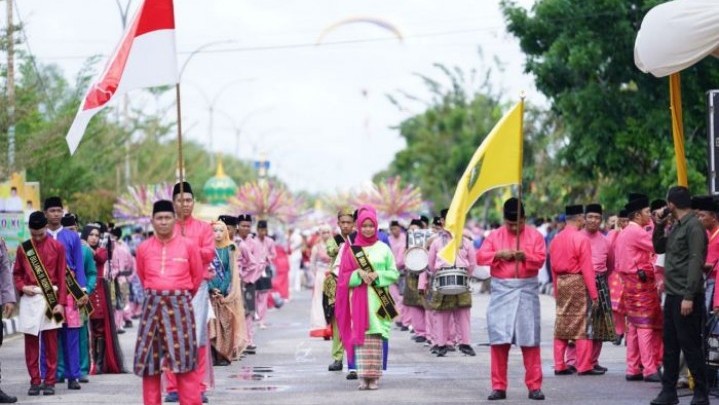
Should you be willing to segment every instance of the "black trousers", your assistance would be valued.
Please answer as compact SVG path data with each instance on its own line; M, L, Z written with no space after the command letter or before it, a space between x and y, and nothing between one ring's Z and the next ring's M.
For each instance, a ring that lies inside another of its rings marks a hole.
M693 303L693 309L691 314L687 316L681 315L681 303L684 297L675 295L666 295L664 309L664 328L663 332L664 352L663 362L664 366L664 373L662 379L662 387L665 392L676 392L679 368L680 349L684 354L690 371L695 383L695 395L707 395L708 391L703 336L705 309L704 294L695 296Z

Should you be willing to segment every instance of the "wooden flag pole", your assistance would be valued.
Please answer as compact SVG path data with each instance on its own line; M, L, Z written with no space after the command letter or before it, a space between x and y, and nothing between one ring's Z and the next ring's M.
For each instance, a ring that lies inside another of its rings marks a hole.
M178 144L178 160L179 180L180 212L184 203L184 173L183 154L182 131L181 108L181 96L180 85L179 81L176 85L176 100L177 122ZM185 236L184 219L181 211L178 216L181 220L181 234Z

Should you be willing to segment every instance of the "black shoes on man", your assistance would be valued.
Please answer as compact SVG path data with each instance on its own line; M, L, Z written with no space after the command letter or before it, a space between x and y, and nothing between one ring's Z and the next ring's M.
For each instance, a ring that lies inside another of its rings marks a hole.
M493 390L490 394L487 399L491 401L494 400L502 400L506 399L506 390ZM531 390L528 394L528 398L534 400L545 400L545 396L539 388L535 390Z
M342 371L343 367L343 365L342 361L336 360L328 366L328 371Z

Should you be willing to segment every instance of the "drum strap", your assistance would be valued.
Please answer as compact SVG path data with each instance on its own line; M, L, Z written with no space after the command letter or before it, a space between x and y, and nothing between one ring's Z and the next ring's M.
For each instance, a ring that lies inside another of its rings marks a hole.
M45 316L50 320L54 319L58 323L62 323L64 319L61 314L54 314L52 310L58 303L58 298L54 290L45 266L37 253L36 249L32 240L28 240L22 243L22 247L25 253L26 258L29 264L37 284L41 289L47 305L49 307L46 309Z
M381 306L377 311L377 315L382 318L393 319L399 315L396 309L394 300L388 292L386 288L371 285L380 300ZM374 272L374 270L362 247L354 245L350 247L359 267L366 272Z

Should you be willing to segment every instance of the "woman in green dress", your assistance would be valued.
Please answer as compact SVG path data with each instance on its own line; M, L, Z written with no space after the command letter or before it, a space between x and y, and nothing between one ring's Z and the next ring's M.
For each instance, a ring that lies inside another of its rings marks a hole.
M388 245L378 240L377 214L374 208L366 205L358 209L356 224L358 233L352 247L343 244L340 254L341 258L335 309L341 339L350 359L354 357L357 364L361 390L378 390L378 382L386 365L388 342L392 322L391 311L391 297L387 288L399 278L393 255ZM362 254L366 255L370 266L360 266L357 259ZM389 297L390 305L383 305L379 295Z

